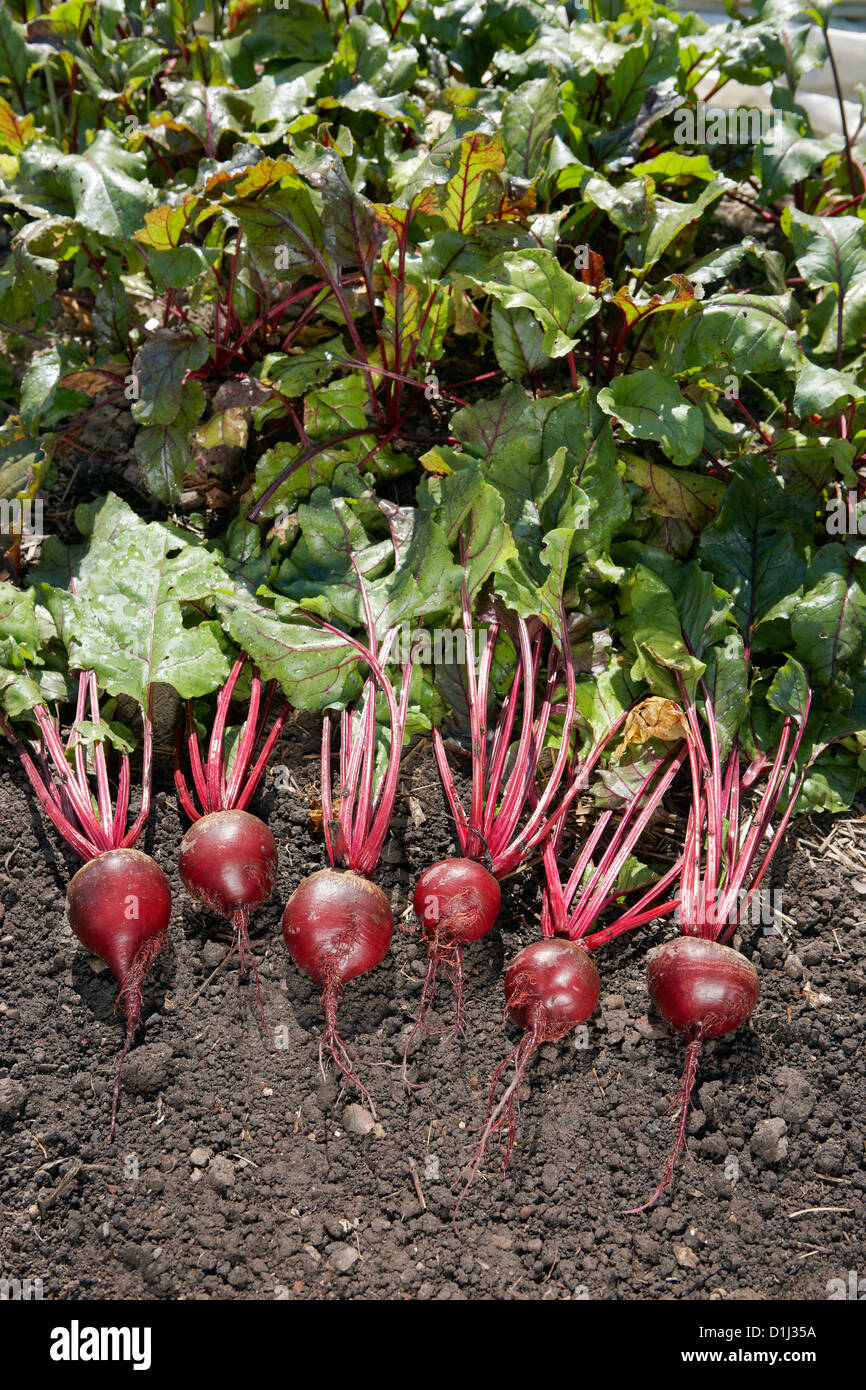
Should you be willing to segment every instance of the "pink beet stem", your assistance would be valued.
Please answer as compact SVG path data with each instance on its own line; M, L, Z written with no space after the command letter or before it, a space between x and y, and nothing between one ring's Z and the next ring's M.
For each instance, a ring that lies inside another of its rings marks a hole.
M375 685L379 686L387 702L391 739L387 769L365 815L372 815L372 824L365 830L361 839L329 846L330 862L345 861L345 866L368 877L375 871L391 818L397 789L414 659L414 649L405 664L399 705L392 686L383 665L390 650L390 642L379 658L375 650L375 635L371 630L369 647L316 614L308 616L321 627L354 648L370 669L368 702L363 706L375 729ZM366 724L362 723L357 735L353 735L352 755L347 764L341 755L341 792L340 825L351 830L361 757L367 752L368 762L375 762L375 740L370 741ZM330 767L326 767L322 759L324 809L324 784L330 777ZM345 717L342 724L344 740L347 732Z
M540 652L540 635L533 652L525 620L518 618L518 631L520 646L520 661L523 674L524 704L521 733L513 765L500 806L489 818L488 846L494 862L503 851L518 822L540 749L536 744L533 761L531 754L533 742L535 680ZM480 808L472 807L472 825L478 825L481 819Z
M188 701L186 708L187 738L187 745L189 761L194 787L199 799L202 809L201 813L197 810L193 810L192 819L198 820L202 813L207 815L209 808L207 780L205 770L202 762L197 731L195 724L192 701ZM185 804L185 808L190 815L190 807Z
M104 743L99 739L93 746L94 763L96 771L99 817L103 827L110 839L113 827L111 797ZM88 679L92 721L97 725L100 720L97 680L95 673L91 672Z
M143 718L142 773L141 775L142 794L139 812L133 825L120 842L119 847L130 848L138 838L145 824L149 814L151 802L153 748L153 728L152 721L153 699L153 687L148 685Z
M436 726L432 731L434 753L451 813L454 819L461 847L465 855L469 836L468 827L448 762L440 729Z
M244 654L236 662L217 699L217 706L208 747L207 765L203 764L191 700L186 705L186 743L194 790L199 799L201 810L196 807L180 765L180 734L175 747L174 781L179 801L193 823L204 815L223 810L245 810L255 792L289 712L288 702L284 701L266 738L262 741L270 719L276 683L268 682L262 709L262 681L257 667L252 667L248 708L235 748L231 772L227 781L225 773L225 737L230 706L240 674L248 659ZM251 771L250 764L258 749L258 755Z
M225 755L224 740L229 708L237 681L247 659L243 655L236 662L218 697L216 711L209 743L207 763L207 779L208 805L202 808L209 812L224 808L226 788L224 771Z
M232 809L235 805L257 740L258 732L257 724L261 690L261 683L258 673L254 668L251 679L249 704L247 715L235 749L234 761L225 792L225 809Z
M236 803L238 809L245 810L258 785L290 711L289 701L284 701L269 733L263 744L244 788ZM262 717L262 732L266 726L272 701L272 690Z
M326 712L323 717L320 765L320 781L323 825L327 855L332 865L335 863L335 849L332 839L331 829L333 821L333 808L331 788L331 733L332 725L330 715Z

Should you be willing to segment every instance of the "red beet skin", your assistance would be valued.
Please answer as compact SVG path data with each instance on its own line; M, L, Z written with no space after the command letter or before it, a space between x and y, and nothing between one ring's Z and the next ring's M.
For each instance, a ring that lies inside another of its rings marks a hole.
M297 966L315 982L327 986L341 985L378 965L387 953L393 932L393 918L388 898L375 884L357 874L328 868L315 872L301 882L285 908L282 925L286 948Z
M656 948L649 954L647 968L648 989L657 1010L670 1027L687 1038L699 1037L706 1039L722 1036L736 1029L749 1017L759 997L759 980L755 967L738 952L710 940L694 937L681 937Z
M749 1017L759 997L759 980L756 970L739 952L711 940L697 937L683 936L656 948L648 955L647 986L655 1007L668 1024L686 1039L686 1064L677 1104L680 1116L677 1133L662 1179L651 1197L639 1207L627 1209L627 1214L638 1214L654 1204L671 1180L679 1153L686 1149L686 1132L689 1109L701 1047L705 1040L722 1036L735 1030Z
M164 873L151 857L135 849L114 849L103 853L82 865L67 887L68 916L72 929L82 944L108 964L118 981L124 983L139 951L146 941L165 932L170 918L171 906L170 886Z
M203 905L229 919L237 912L251 913L269 899L276 883L278 864L277 846L271 831L259 818L239 809L209 813L194 823L184 837L179 854L179 872L187 891Z
M478 862L464 858L455 858L436 863L423 872L416 885L413 902L414 910L421 923L425 935L467 944L483 937L493 926L498 916L501 904L501 891L498 881Z
M147 854L126 847L103 852L82 866L67 886L67 906L70 925L81 943L108 964L121 987L115 1007L122 1007L126 1022L125 1040L116 1069L112 1102L110 1137L115 1133L122 1067L141 1019L144 981L155 958L168 944L167 931L171 910L170 884L160 867Z
M498 1065L492 1074L488 1094L487 1116L473 1158L467 1166L467 1178L454 1212L455 1217L493 1136L502 1129L507 1130L503 1151L503 1172L506 1167L515 1141L519 1109L518 1099L519 1089L534 1054L542 1043L560 1040L581 1023L589 1019L597 1006L600 993L599 975L586 949L567 938L552 937L542 939L523 949L507 968L504 982L507 1012L524 1033L518 1044ZM514 1074L497 1102L493 1103L499 1080L511 1066Z
M562 938L546 938L523 949L506 970L505 989L508 1011L517 1025L529 1032L539 1025L546 1041L561 1037L573 1027L589 1018L597 1006L600 993L599 975L587 951L575 942Z
M355 1071L360 1059L341 1039L337 1025L337 1005L345 983L376 967L387 953L393 932L393 917L387 896L375 884L353 872L328 869L317 871L302 881L285 907L282 921L285 946L296 965L322 988L325 1028L320 1045L320 1069L325 1075L324 1052L329 1054L346 1081L356 1087L375 1117L373 1099Z

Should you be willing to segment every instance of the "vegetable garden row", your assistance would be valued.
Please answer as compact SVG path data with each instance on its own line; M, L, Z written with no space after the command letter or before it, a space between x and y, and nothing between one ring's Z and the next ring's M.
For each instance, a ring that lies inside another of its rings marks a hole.
M117 1126L123 1062L138 1033L150 966L171 939L172 898L164 869L137 847L152 810L155 693L168 686L182 703L173 737L175 795L189 822L178 865L186 892L231 927L241 971L255 978L265 1047L271 1044L248 921L276 888L279 847L253 802L293 711L321 713L320 805L327 866L302 881L284 908L282 932L291 961L322 988L322 1059L375 1111L375 1086L337 1015L351 979L385 965L395 923L376 876L409 748L431 741L459 852L419 877L413 911L428 960L417 1017L401 1041L403 1081L449 988L454 1030L464 1031L465 953L495 927L508 878L540 873L544 890L537 937L504 972L506 1015L520 1037L493 1070L474 1155L456 1181L465 1191L496 1141L506 1164L515 1141L520 1085L538 1047L564 1038L596 1010L607 942L640 931L653 1006L686 1044L676 1140L649 1207L673 1179L703 1043L743 1026L759 998L758 972L740 951L791 817L850 806L866 768L866 601L861 494L866 434L866 181L859 129L816 139L795 99L798 76L827 57L828 7L782 39L796 5L768 0L753 19L712 26L658 6L613 4L604 15L575 6L446 4L310 5L114 5L76 0L40 14L0 14L0 168L12 242L0 272L0 324L8 349L0 459L4 496L19 509L0 592L0 730L20 758L46 817L81 862L66 890L71 928L115 973L126 1029L106 1131ZM773 128L756 142L683 146L674 134L708 71L773 83ZM134 471L91 444L99 411L120 406L134 428ZM663 863L653 833L662 805L678 807L683 834ZM33 538L21 520L37 503L59 532Z

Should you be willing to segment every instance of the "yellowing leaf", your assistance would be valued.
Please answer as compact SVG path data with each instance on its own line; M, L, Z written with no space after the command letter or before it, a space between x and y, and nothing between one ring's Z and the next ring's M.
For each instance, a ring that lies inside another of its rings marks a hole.
M613 753L614 759L618 761L629 746L641 745L652 739L660 739L666 742L678 742L687 735L687 728L682 710L674 701L657 696L650 696L630 711L625 722L623 740Z

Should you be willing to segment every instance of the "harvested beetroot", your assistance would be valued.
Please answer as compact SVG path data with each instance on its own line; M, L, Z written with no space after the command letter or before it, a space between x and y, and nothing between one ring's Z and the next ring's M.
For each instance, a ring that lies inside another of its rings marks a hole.
M388 898L373 882L357 874L326 868L309 876L300 883L284 909L282 923L285 945L295 964L322 989L322 1003L325 1016L325 1030L320 1043L320 1064L324 1071L324 1053L326 1049L347 1079L353 1082L372 1105L368 1092L355 1073L356 1055L340 1038L337 1028L337 1005L344 986L350 980L377 967L388 953L393 931L393 918Z
M387 896L369 879L376 869L392 815L407 720L412 658L404 664L399 702L385 668L389 646L380 650L371 624L368 647L319 618L319 626L345 640L366 663L369 673L356 705L342 712L339 769L339 808L335 816L331 780L331 718L326 712L323 722L321 754L321 798L325 841L332 868L318 871L301 882L284 909L283 938L294 963L321 987L326 1027L319 1048L320 1068L324 1076L326 1051L347 1082L357 1087L375 1115L372 1097L357 1075L358 1058L339 1036L336 1009L345 983L377 966L388 952L393 930L393 917ZM388 711L389 754L384 770L376 776L376 691L383 693Z
M115 1008L123 1008L126 1024L125 1040L116 1069L112 1100L110 1137L116 1128L122 1066L141 1020L144 981L156 956L168 945L167 929L171 911L171 890L165 874L151 857L131 847L145 826L151 798L152 728L150 693L144 713L142 788L140 810L130 830L126 829L131 783L129 754L122 754L115 804L113 809L104 741L95 741L92 753L96 784L96 805L89 786L86 750L78 729L89 713L91 725L100 725L99 698L95 673L80 673L75 721L64 745L57 720L41 705L32 710L42 737L28 750L0 716L0 726L17 752L41 805L64 840L85 862L67 885L67 910L71 928L83 945L107 963L120 986Z
M503 1153L503 1173L507 1166L515 1139L519 1113L518 1092L534 1054L543 1043L558 1041L590 1018L597 1006L600 993L600 976L585 947L564 938L548 938L533 943L522 950L507 968L504 983L507 1015L525 1033L520 1041L497 1066L490 1079L488 1094L488 1114L473 1157L468 1166L466 1180L455 1214L482 1161L491 1139L504 1126L507 1132ZM497 1088L504 1072L512 1065L513 1075L498 1101L494 1103Z
M464 857L437 862L422 873L415 887L413 906L427 944L427 966L416 1023L408 1036L404 1051L404 1071L409 1048L416 1033L424 1025L433 1004L437 978L442 972L453 986L456 1004L453 1032L463 1033L464 985L463 948L489 933L498 917L501 904L501 891L498 882L481 863Z
M278 852L274 836L262 820L246 811L290 709L284 701L266 736L276 689L272 681L263 693L258 671L253 667L247 716L239 735L230 775L226 773L226 732L229 709L246 657L238 659L219 695L208 750L207 763L203 765L191 702L187 706L187 747L192 778L201 809L193 801L181 769L180 734L175 750L175 783L179 801L194 823L183 839L179 856L179 873L186 889L201 905L232 923L232 949L237 947L241 974L251 971L255 982L257 1002L264 1029L264 1014L258 970L249 942L249 917L271 897L277 878Z

